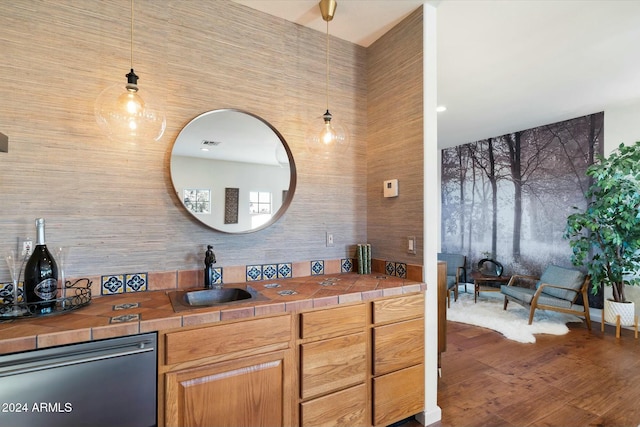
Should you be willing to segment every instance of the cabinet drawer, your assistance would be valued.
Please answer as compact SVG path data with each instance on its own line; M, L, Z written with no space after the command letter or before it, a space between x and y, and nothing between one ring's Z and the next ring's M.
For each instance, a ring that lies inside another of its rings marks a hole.
M373 320L374 324L392 321L398 321L418 317L424 315L424 293L415 294L381 300L373 302Z
M300 316L300 338L305 339L310 338L336 336L362 331L366 324L367 318L367 308L365 304L334 308L301 313Z
M301 383L301 398L306 399L338 389L361 383L366 380L367 364L366 357L367 353L365 332L300 345Z
M217 355L242 351L251 351L255 353L262 347L279 343L284 343L283 349L287 347L291 337L291 324L290 315L274 317L223 324L191 330L171 332L165 335L166 354L165 359L166 364L180 363Z
M367 419L367 390L365 385L363 384L300 404L300 426L325 426L348 427L368 425Z
M374 365L373 370L373 375L380 375L424 362L424 319L420 318L413 320L407 321L376 327L373 330Z
M373 425L388 425L420 412L424 410L424 365L422 364L381 376L373 379Z

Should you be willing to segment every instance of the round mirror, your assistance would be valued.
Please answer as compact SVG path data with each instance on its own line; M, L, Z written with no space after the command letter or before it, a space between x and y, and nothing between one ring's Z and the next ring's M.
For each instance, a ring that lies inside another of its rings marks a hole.
M175 191L187 211L204 224L218 231L229 233L246 233L266 228L283 215L292 200L296 184L296 172L294 160L289 148L281 134L267 122L254 114L232 109L223 109L206 112L191 120L180 132L175 140L170 162L171 177Z

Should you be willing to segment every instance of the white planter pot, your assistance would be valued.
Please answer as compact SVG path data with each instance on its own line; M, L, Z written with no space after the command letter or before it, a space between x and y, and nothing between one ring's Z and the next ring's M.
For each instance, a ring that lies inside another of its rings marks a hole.
M617 316L620 315L620 324L623 326L633 326L635 323L635 305L633 301L629 302L616 302L609 299L605 299L604 304L604 321L608 323L615 324L617 323Z

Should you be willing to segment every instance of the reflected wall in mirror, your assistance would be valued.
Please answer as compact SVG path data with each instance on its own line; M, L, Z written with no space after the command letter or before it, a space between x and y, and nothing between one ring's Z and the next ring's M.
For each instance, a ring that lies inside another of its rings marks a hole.
M260 230L276 222L284 213L292 200L296 184L296 171L293 156L282 135L270 124L254 114L234 109L221 109L203 113L189 122L180 132L175 140L170 162L171 179L176 193L186 210L202 223L218 231L229 233L245 233Z

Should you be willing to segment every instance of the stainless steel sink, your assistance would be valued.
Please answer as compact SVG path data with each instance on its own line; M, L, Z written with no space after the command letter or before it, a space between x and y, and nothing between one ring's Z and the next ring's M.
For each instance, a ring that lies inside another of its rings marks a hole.
M186 291L176 291L168 293L172 305L175 312L205 307L209 307L232 304L255 301L263 301L269 299L256 291L253 287L247 286L246 289L231 287L233 288L225 288L201 289Z
M251 293L243 289L237 288L222 288L218 289L209 289L186 292L183 297L184 301L191 306L204 306L248 299L252 297Z

